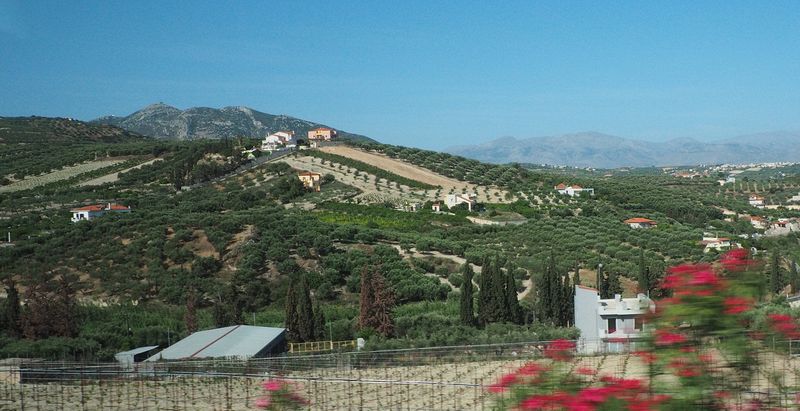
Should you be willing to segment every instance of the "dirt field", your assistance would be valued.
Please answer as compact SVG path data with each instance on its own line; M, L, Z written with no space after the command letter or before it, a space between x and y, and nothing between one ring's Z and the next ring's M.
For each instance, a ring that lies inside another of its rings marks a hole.
M112 173L86 181L76 184L79 186L95 186L113 182L116 182L119 178L119 174L127 172L133 170L138 169L144 166L149 165L157 161L161 161L161 159L153 159L137 165L114 173Z
M67 167L41 175L35 176L29 176L21 180L5 186L0 186L0 192L10 192L24 190L33 188L74 177L78 175L106 167L112 166L123 162L127 159L117 158L107 159L87 162Z
M496 188L474 185L445 177L424 169L382 156L346 147L326 147L322 150L349 157L373 165L379 166L396 174L419 181L434 185L442 185L442 189L437 196L437 190L427 190L417 189L380 179L377 183L374 175L361 172L356 175L357 170L334 162L324 162L319 158L308 156L286 157L280 159L296 169L333 175L338 181L356 188L363 192L354 198L358 202L367 204L388 202L400 205L407 203L443 200L448 193L472 192L478 194L478 202L505 202L505 191Z
M380 154L360 150L345 146L330 146L320 148L321 151L327 152L351 158L386 170L401 176L432 185L442 187L442 193L446 194L451 190L456 193L460 193L464 190L476 193L478 197L478 202L512 202L505 200L506 191L491 187L478 186L443 176L432 171Z
M500 376L526 363L524 355L506 350L502 353L507 359L494 361L437 363L433 365L419 366L397 364L371 368L356 368L347 363L331 364L327 367L309 364L312 369L283 372L281 377L297 384L302 395L311 401L310 410L474 410L491 409L492 397L485 392L487 386L496 382ZM16 384L12 379L0 379L0 410L24 409L37 410L91 410L114 409L139 410L239 410L252 409L253 402L263 393L260 384L267 375L233 376L211 376L198 374L154 379L140 376L110 380L87 380L71 383ZM573 369L588 366L601 370L594 382L602 375L647 379L648 369L636 356L622 354L583 357L568 366ZM782 355L763 353L764 371L757 374L752 388L762 392L776 389L769 381L769 374L777 374L788 384L798 383L796 375L800 360ZM655 379L654 384L670 381L671 377L666 376Z

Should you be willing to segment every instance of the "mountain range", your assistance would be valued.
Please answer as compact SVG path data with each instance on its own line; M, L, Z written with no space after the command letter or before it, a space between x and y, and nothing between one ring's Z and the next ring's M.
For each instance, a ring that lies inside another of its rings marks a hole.
M282 130L293 130L299 138L303 138L309 130L325 125L284 115L276 115L260 112L244 106L225 107L220 109L201 107L195 107L183 110L161 103L155 103L147 106L127 116L106 116L93 120L91 123L113 125L140 134L158 138L183 140L204 139L220 139L240 137L262 138L274 132ZM338 130L338 137L353 140L372 140L364 136Z
M769 162L787 161L800 162L800 132L777 132L746 135L712 142L703 142L692 139L676 139L659 142L652 142L619 137L595 132L585 132L556 136L519 139L512 137L503 137L485 143L447 148L446 152L490 163L528 163L602 168L692 165L703 164Z

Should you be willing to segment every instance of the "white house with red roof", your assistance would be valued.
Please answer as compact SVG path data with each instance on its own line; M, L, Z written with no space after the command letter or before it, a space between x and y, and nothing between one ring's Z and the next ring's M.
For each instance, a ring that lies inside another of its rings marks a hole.
M560 194L564 195L568 195L572 197L579 195L583 193L587 193L590 195L594 195L594 188L584 188L580 186L575 184L571 185L566 185L565 183L561 183L553 188Z
M649 219L640 217L635 217L637 218L632 218L624 221L624 223L629 225L632 228L652 228L657 226L657 222Z
M712 250L720 251L729 249L734 245L738 246L738 244L733 243L730 238L723 237L719 237L713 234L709 233L704 233L701 243L704 247L704 254Z
M106 204L90 205L72 209L70 210L73 215L71 221L76 222L87 220L91 220L95 218L100 217L107 213L131 213L131 207L112 203L108 203Z
M281 147L289 144L292 140L294 136L294 131L287 130L285 131L279 131L271 134L266 137L262 142L262 150L274 151Z

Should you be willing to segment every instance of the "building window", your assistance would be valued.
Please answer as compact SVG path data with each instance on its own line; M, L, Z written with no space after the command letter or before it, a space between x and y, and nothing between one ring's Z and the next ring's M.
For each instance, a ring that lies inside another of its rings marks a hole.
M616 320L615 318L611 318L607 320L607 329L609 334L612 333L616 332Z
M639 317L636 317L634 320L634 329L640 331L642 331L643 327L643 319Z

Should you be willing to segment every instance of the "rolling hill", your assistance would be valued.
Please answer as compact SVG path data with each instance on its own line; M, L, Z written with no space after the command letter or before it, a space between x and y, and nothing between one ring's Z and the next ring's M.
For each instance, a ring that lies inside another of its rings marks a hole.
M662 142L651 142L620 137L593 132L584 132L557 136L520 139L512 137L504 137L480 144L452 147L447 152L490 163L531 163L603 168L688 165L705 164L791 161L800 161L800 133L781 132L747 135L711 142L702 142L691 139L675 139Z
M284 115L276 115L264 113L242 106L218 108L196 107L183 110L161 103L157 103L145 107L127 116L122 117L112 116L104 116L92 121L92 123L114 125L133 132L164 139L190 140L199 139L223 139L241 137L261 138L280 130L292 130L299 136L305 135L308 130L322 126L321 124ZM367 137L339 130L339 137L357 141L374 141Z

